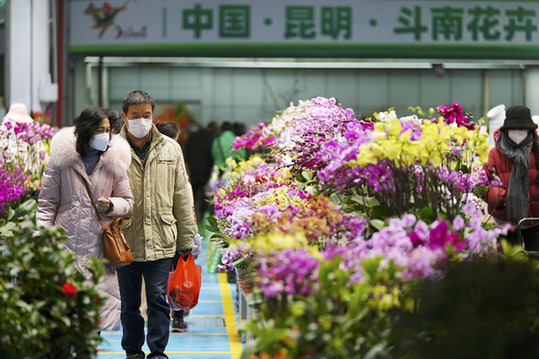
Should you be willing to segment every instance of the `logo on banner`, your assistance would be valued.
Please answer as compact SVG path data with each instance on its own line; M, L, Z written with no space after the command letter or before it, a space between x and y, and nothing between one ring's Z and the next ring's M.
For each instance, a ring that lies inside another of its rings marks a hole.
M95 7L91 2L83 13L92 16L94 21L94 25L92 28L100 30L97 38L101 38L106 31L110 26L114 24L114 21L117 14L122 11L126 9L127 2L122 5L122 6L114 8L106 1L101 8Z

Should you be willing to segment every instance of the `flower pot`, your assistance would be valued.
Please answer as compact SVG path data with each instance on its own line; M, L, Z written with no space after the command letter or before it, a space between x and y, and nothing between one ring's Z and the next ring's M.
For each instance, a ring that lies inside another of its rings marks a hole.
M236 267L237 279L237 284L242 293L246 296L251 292L252 286L252 280L250 271L247 268L247 266L238 266Z

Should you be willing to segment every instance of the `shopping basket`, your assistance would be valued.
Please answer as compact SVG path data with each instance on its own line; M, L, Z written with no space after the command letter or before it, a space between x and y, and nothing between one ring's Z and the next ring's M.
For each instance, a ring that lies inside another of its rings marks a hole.
M527 251L525 242L521 234L521 228L524 223L531 222L536 222L538 226L539 224L539 217L527 217L520 220L517 225L516 232L518 234L518 238L520 243L522 247L523 252L529 256L539 258L539 251L533 250L528 250Z

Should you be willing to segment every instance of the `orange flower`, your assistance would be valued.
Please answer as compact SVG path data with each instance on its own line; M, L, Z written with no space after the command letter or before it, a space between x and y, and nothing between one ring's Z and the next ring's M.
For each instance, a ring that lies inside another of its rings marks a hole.
M255 356L253 355L248 358L251 359L286 359L286 352L285 350L281 350L277 355L273 356L269 355L264 353L259 356Z

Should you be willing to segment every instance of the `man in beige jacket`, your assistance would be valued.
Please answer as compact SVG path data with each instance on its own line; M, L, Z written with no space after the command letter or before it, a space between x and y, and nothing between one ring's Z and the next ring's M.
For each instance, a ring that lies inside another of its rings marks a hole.
M165 349L168 342L170 322L170 310L166 297L168 275L171 267L171 261L177 251L182 256L190 253L195 247L193 239L198 230L193 210L193 194L184 163L182 150L178 143L160 133L152 123L155 105L153 98L144 91L136 90L128 94L124 99L122 106L122 114L125 124L119 136L125 137L131 146L132 162L128 170L128 175L135 202L132 214L123 218L124 233L133 251L134 263L118 269L122 309L121 318L123 330L122 345L129 359L144 359L145 355L142 349L144 342L144 319L140 314L142 280L144 279L146 291L148 325L147 344L151 352L148 357L153 359L166 358Z

